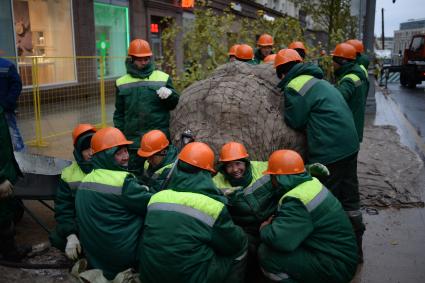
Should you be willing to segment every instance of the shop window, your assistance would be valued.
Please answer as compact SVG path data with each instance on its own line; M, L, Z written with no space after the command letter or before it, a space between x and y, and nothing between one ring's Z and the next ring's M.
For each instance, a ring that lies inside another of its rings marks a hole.
M125 58L127 55L127 50L129 43L129 31L128 8L126 7L100 3L94 3L95 24L96 40L96 48L98 56L104 56L105 60L104 76L109 77L115 77L120 76L126 73L125 62ZM100 66L98 66L98 76L100 76Z
M56 84L75 81L76 79L74 52L74 39L72 29L71 0L13 0L13 15L15 28L16 44L16 49L18 57L18 65L20 73L24 86L32 85L37 81L33 77L34 72L33 68L35 59L37 66L36 70L38 74L38 84L42 85L51 84Z

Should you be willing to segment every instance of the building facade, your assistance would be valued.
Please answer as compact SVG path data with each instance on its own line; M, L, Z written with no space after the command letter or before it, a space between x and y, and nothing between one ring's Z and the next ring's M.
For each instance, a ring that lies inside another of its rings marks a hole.
M411 41L412 36L418 34L425 34L425 19L419 19L415 20L410 20L406 22L400 24L400 29L394 32L394 45L393 50L394 60L396 64L401 64L401 56L404 52L404 50L408 48Z
M150 42L155 59L161 58L163 53L161 38L162 32L166 26L163 20L167 18L173 18L176 24L184 27L194 20L193 7L196 0L2 0L2 9L0 9L0 49L5 57L15 58L24 86L24 94L33 84L41 85L41 92L45 88L55 88L59 92L65 88L77 87L85 83L92 87L88 82L96 82L101 76L109 82L107 91L113 92L113 81L126 72L124 62L129 42L135 38L144 38ZM293 17L299 19L309 34L312 32L313 22L289 0L241 0L237 1L223 0L208 1L209 6L219 11L230 8L237 17L258 18L258 11L262 11L262 16L269 20L279 17ZM176 47L177 68L183 70L183 50ZM98 56L112 59L102 63L93 59L83 58L86 56ZM34 60L37 60L37 82L34 76ZM181 34L174 44L180 46ZM319 31L318 38L324 42L323 36Z

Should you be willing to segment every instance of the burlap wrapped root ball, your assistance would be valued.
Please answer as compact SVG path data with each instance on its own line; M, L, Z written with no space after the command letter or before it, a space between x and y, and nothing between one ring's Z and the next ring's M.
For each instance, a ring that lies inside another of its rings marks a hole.
M230 141L240 142L246 146L251 160L266 160L273 151L279 149L291 149L295 150L304 156L306 152L306 144L305 135L288 127L284 122L281 104L283 101L281 91L276 87L279 81L272 64L250 65L246 63L236 61L218 67L209 78L194 83L183 91L178 106L171 114L171 138L176 145L180 144L181 133L189 128L195 135L197 141L208 143L214 150L218 154L222 145Z

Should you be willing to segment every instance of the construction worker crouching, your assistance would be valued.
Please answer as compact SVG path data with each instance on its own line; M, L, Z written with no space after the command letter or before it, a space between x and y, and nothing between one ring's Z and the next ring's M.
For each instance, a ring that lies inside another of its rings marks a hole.
M257 64L259 64L263 62L266 57L272 54L273 54L273 47L274 43L273 38L271 35L265 33L261 35L258 39L257 44L258 48L255 51L255 58L254 58Z
M130 160L129 169L139 175L143 174L137 169L143 169L144 160L138 157L137 153L141 136L150 130L158 129L165 133L168 138L170 137L169 129L170 111L174 109L177 105L179 100L179 95L174 87L170 76L162 71L156 70L153 62L151 61L152 53L149 43L141 39L134 39L130 44L128 51L128 58L126 62L127 74L116 80L116 94L115 111L113 117L114 126L121 130L129 140L133 141L133 144L129 146Z
M303 42L299 41L294 41L293 43L292 41L288 47L288 49L292 49L296 51L301 57L304 60L306 56L306 51L307 51L305 46L304 46Z
M81 244L90 267L102 270L104 275L108 280L112 280L118 273L128 269L137 267L138 255L137 249L143 226L143 221L146 211L146 207L151 195L146 186L139 185L137 178L126 170L129 159L127 148L132 142L127 140L120 129L109 127L97 131L91 142L93 153L92 161L93 169L82 181L77 191L76 198L76 204L77 220Z
M208 145L200 142L193 142L186 145L181 151L178 157L178 161L167 189L153 195L148 205L142 241L140 247L140 282L149 283L160 282L164 283L203 282L244 282L244 274L246 262L247 244L247 239L242 229L234 224L225 205L226 199L213 183L211 174L215 172L214 167L214 153Z
M253 59L254 55L254 53L252 47L246 44L240 44L236 49L235 55L236 59L236 60L248 63L254 65L258 63Z
M73 153L75 160L72 164L62 170L61 178L59 184L56 194L55 203L55 219L57 224L55 228L49 235L49 240L53 246L65 252L68 258L73 259L77 259L81 248L79 240L77 236L78 232L76 221L75 199L76 191L81 182L87 174L92 171L92 166L91 162L92 152L90 145L92 137L96 131L95 126L88 124L79 124L74 129L72 134L74 149Z
M141 146L137 152L142 158L146 158L145 167L143 178L144 183L149 187L152 192L157 192L164 189L164 182L168 181L167 177L177 157L178 152L176 147L170 143L165 134L159 130L152 130L143 135L141 142Z
M221 148L218 169L218 174L212 179L216 185L228 198L228 209L235 224L241 226L247 234L249 242L249 247L247 277L247 282L256 282L259 280L258 275L262 273L258 270L257 256L257 249L260 242L259 235L259 228L260 224L274 213L277 207L278 201L283 194L283 191L272 187L270 180L270 176L261 174L267 167L267 162L259 161L250 161L248 152L242 144L235 142L228 142ZM308 166L308 169L319 175L328 175L327 168L319 163Z
M295 282L334 283L350 282L355 275L357 264L357 255L355 239L350 223L339 202L318 180L305 171L303 160L297 152L290 150L279 150L272 153L269 158L268 167L264 174L271 176L271 182L276 189L283 190L284 194L280 200L276 214L262 224L260 229L261 243L258 251L260 264L264 274L272 282Z

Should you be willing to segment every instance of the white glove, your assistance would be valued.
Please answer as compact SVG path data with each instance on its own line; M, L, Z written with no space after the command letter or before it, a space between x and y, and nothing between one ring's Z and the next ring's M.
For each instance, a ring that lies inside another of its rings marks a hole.
M10 182L10 181L6 179L3 183L0 184L0 199L3 199L9 197L12 193L13 186Z
M74 234L72 234L67 237L67 243L65 249L65 253L68 258L74 260L78 259L78 257L81 252L81 246L79 241L76 235Z
M162 99L166 99L172 94L172 90L169 89L165 87L161 87L161 88L157 90L157 92L158 96Z

